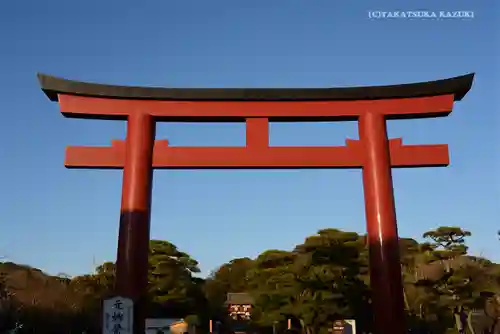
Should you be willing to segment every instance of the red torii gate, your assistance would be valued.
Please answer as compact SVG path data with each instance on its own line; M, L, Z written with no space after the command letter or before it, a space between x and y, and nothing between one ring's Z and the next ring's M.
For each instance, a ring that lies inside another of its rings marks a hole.
M111 147L67 147L65 165L69 168L99 168L124 169L117 262L116 294L135 300L134 333L144 333L144 298L147 286L148 256L152 183L152 169L252 168L257 169L285 168L362 168L370 260L370 271L375 333L405 333L401 272L391 168L437 166L447 166L449 162L447 145L403 145L402 139L387 139L386 120L447 116L452 110L454 101L460 101L471 88L474 74L436 81L391 86L315 89L182 89L114 86L73 81L40 74L38 76L42 89L51 101L58 101L65 117L127 120L127 140L112 141ZM269 147L268 121L286 122L309 121L358 121L360 140L347 140L344 147ZM167 140L155 140L155 121L204 122L246 122L246 147L170 147Z

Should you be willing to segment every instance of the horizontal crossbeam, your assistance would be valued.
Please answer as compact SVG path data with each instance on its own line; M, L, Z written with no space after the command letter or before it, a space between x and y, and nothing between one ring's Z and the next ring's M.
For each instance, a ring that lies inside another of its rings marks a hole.
M61 111L66 117L74 117L112 119L127 119L128 115L139 113L146 113L161 121L208 122L208 121L217 122L227 121L232 122L242 122L249 118L267 118L271 121L330 121L355 120L366 112L376 113L385 115L389 119L419 118L428 117L446 116L452 111L454 100L454 94L437 96L409 98L372 100L335 101L195 101L132 100L120 99L111 99L70 95L59 95L59 100Z
M266 169L307 168L362 168L364 159L364 146L359 140L346 140L346 146L332 147L268 147L264 146L244 147L170 147L167 140L156 140L154 150L152 167L156 169ZM65 165L69 168L89 168L122 169L124 164L126 146L125 141L117 140L112 142L111 147L67 147ZM402 139L391 139L390 144L390 151L391 165L396 168L412 167L445 166L449 165L448 145L402 145Z

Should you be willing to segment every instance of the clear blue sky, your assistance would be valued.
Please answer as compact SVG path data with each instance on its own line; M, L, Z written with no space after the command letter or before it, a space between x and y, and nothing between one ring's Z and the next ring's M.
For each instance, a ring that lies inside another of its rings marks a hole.
M52 273L81 274L92 270L94 256L97 263L115 259L121 188L121 171L68 170L63 167L65 145L104 145L125 136L125 122L65 119L41 91L36 80L36 71L73 79L114 84L180 87L324 87L393 84L434 80L477 72L473 89L448 118L389 122L390 137L403 137L406 143L449 143L452 163L450 167L393 171L400 236L419 238L424 231L442 225L459 225L472 231L471 250L500 261L496 232L500 213L499 151L498 86L498 27L499 11L495 1L345 1L323 0L186 1L19 0L2 2L0 8L1 128L0 254L13 261L32 265ZM155 171L151 238L167 239L198 260L205 274L234 257L253 256L269 248L290 249L321 228L333 227L364 233L365 227L361 172L357 170L301 171ZM172 145L244 145L244 124L164 124L159 124L157 138L168 138ZM343 145L345 138L358 138L356 123L271 125L271 145ZM474 20L369 20L367 10L474 10Z

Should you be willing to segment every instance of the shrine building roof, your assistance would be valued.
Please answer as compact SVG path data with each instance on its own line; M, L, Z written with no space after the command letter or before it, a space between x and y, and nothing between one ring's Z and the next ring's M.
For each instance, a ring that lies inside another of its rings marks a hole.
M237 305L248 304L252 304L255 302L254 301L250 294L246 293L227 293L227 297L225 304L228 305Z

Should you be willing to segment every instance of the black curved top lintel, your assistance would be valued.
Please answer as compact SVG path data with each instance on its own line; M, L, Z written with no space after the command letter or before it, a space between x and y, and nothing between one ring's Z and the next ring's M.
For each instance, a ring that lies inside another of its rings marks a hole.
M340 100L371 100L422 97L453 94L455 101L460 101L472 87L474 73L464 75L441 80L397 85L336 88L168 88L123 86L89 83L64 79L44 74L37 74L42 90L51 101L58 101L58 94L63 94L96 97L122 99L162 100L209 101L317 101Z

